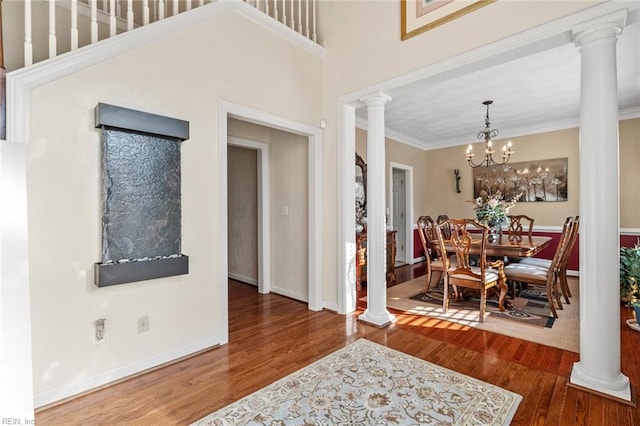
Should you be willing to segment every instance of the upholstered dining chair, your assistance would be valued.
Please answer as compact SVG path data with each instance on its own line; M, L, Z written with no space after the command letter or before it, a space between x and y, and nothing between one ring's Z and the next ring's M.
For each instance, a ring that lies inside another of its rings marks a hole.
M556 309L563 309L560 297L558 285L561 276L560 269L566 252L571 241L571 236L574 226L574 217L567 217L563 226L562 236L549 267L537 266L520 262L508 265L504 268L504 272L508 281L512 281L545 286L548 301L550 309L554 317L558 318Z
M444 264L439 254L440 250L433 250L433 243L435 242L434 227L434 220L429 216L420 216L417 221L417 226L418 232L426 258L426 283L424 293L428 293L432 283L433 272L437 273L436 287L442 277L442 274L444 270Z
M526 236L530 241L532 236L534 221L534 219L526 215L508 215L509 222L508 231L508 237L509 241L515 241L520 242Z
M571 228L571 232L569 236L561 235L559 244L562 244L562 240L565 238L570 238L568 244L565 248L559 267L559 272L560 286L564 299L567 304L571 304L568 298L572 296L568 285L567 272L567 267L568 261L578 236L579 228L579 216L575 216L573 219L573 224ZM553 260L536 258L525 258L520 261L520 263L549 269ZM570 221L570 217L566 219Z
M480 294L480 310L479 321L483 322L486 309L487 290L495 287L499 289L499 310L504 311L503 301L507 293L502 260L488 262L486 254L487 240L490 228L474 219L449 219L434 226L439 246L442 252L446 253L444 230L451 230L451 235L448 242L453 249L457 264L452 266L448 257L443 258L445 267L444 280L443 313L447 313L449 301L449 285L453 286L455 299L459 301L460 297L458 287L462 287L479 290ZM469 256L472 245L479 244L479 266L471 266Z

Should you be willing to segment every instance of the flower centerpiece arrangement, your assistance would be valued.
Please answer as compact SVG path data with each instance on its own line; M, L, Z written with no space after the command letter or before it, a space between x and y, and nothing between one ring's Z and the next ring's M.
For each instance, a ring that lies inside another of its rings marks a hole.
M489 194L486 190L481 190L479 196L475 201L475 209L476 218L478 221L487 225L494 231L499 229L507 223L507 216L509 211L515 204L522 195L522 193L517 194L509 200L505 201L502 192L498 190L494 194Z
M632 247L620 247L620 288L621 300L625 302L634 309L637 321L640 308L640 240Z

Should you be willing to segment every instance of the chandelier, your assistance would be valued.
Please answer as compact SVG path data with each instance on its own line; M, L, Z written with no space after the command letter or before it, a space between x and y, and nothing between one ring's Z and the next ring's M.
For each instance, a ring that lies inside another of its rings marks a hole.
M465 156L469 164L473 169L484 165L488 167L494 165L502 165L508 162L511 156L514 152L512 149L512 143L510 140L502 149L502 161L499 162L493 159L493 155L495 151L493 148L492 138L498 137L499 131L496 129L490 129L489 112L489 107L493 102L491 99L483 102L487 109L485 119L485 129L479 132L477 136L478 140L484 140L485 144L485 149L483 158L480 163L474 163L472 159L475 154L472 151L473 148L471 144L467 148Z

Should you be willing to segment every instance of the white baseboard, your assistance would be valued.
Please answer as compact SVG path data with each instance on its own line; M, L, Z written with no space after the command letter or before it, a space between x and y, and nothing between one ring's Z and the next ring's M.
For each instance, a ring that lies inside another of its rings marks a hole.
M413 258L411 262L411 264L413 264L425 261L426 260L425 256L420 256L422 257Z
M331 311L338 312L338 306L336 302L323 301L323 308Z
M255 286L258 286L258 282L257 279L251 277L247 277L240 274L236 274L231 272L228 272L228 277L231 279L238 281Z
M142 360L101 373L97 375L88 377L68 386L64 386L59 388L34 394L34 406L38 408L84 392L100 387L127 377L195 353L225 343L219 336L213 336L190 344L182 346L170 351L158 354L150 358Z
M567 276L578 277L579 277L579 271L573 270L567 270Z
M272 285L271 292L277 294L307 303L308 303L308 297L305 295L294 292L287 289L285 289Z

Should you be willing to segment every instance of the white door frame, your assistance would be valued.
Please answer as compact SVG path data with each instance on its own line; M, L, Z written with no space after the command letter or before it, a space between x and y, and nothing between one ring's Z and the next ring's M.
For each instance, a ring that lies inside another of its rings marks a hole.
M308 235L309 247L308 270L308 309L316 311L321 310L323 306L321 285L322 281L321 265L322 232L321 219L322 202L321 198L322 132L321 128L283 118L272 114L224 101L220 101L218 116L218 139L219 143L218 164L219 199L218 208L219 222L218 226L219 232L218 250L220 261L218 280L220 298L218 307L223 325L222 335L222 343L228 342L228 235L227 168L227 147L229 138L227 132L227 118L232 118L289 132L307 137L308 143Z
M404 171L405 177L405 216L404 220L405 224L405 263L410 264L414 263L413 249L414 245L413 236L413 167L409 165L394 162L390 162L389 167L389 192L388 196L390 213L389 214L389 226L393 229L394 225L393 220L394 215L393 206L393 170L395 169Z
M258 265L258 275L257 284L259 293L269 293L271 290L271 243L270 186L270 161L269 146L267 143L231 136L229 136L227 142L229 146L240 147L257 151L257 190L258 196L257 205L258 227L258 257L257 261Z

